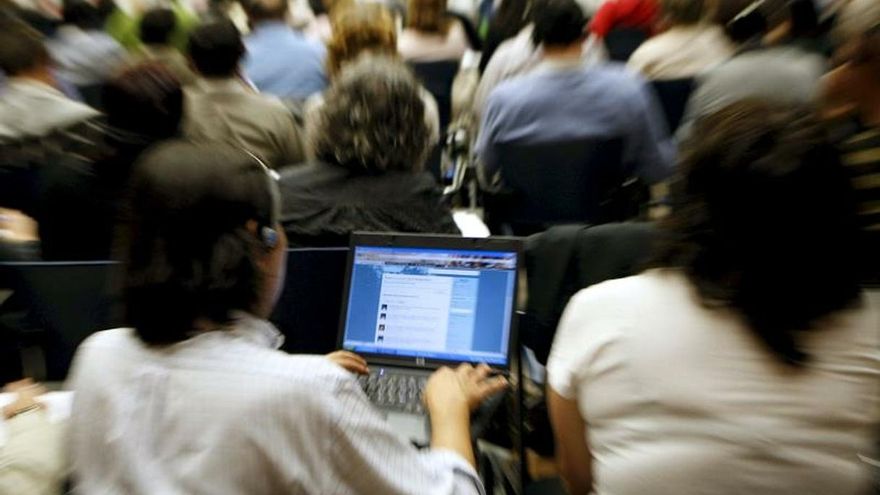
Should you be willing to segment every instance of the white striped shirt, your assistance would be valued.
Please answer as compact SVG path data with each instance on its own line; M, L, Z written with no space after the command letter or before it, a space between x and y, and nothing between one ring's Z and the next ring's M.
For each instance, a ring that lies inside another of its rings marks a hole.
M484 492L475 470L453 451L418 450L393 432L370 403L352 376L322 356L292 356L276 350L283 337L267 322L243 315L230 330L209 332L166 348L148 348L131 329L108 330L89 337L78 350L70 380L75 393L71 424L72 456L77 493L95 494L260 494L265 493L318 494L459 494Z

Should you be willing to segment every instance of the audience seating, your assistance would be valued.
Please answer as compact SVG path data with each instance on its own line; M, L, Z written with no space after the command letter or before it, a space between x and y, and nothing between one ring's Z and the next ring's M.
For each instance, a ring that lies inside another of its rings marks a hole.
M693 78L685 78L681 79L657 80L650 82L662 107L669 131L673 133L677 130L680 125L685 112L686 106L691 94L694 89L695 83Z
M497 146L496 157L505 189L501 192L484 195L490 229L495 233L526 235L542 231L552 225L570 223L604 223L628 219L638 215L642 200L631 196L639 185L632 181L622 161L622 143L620 139L604 140L589 138L580 140L534 144L509 143Z
M122 320L118 292L113 290L114 275L119 265L113 262L101 261L97 262L16 262L0 263L0 270L8 275L17 302L16 307L26 310L24 324L39 333L36 339L42 343L46 364L46 381L63 381L67 375L73 355L78 345L93 332L120 325Z
M287 271L284 288L271 319L285 336L285 343L282 349L292 353L309 353L324 354L334 351L337 347L337 343L345 273L349 248L304 248L288 250Z

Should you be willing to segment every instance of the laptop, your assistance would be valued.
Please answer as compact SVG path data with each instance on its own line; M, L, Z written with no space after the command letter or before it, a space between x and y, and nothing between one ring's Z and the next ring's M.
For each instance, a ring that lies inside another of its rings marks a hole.
M509 375L513 345L515 340L515 311L518 273L523 260L521 240L508 238L471 238L431 235L355 233L352 238L345 282L339 340L339 348L359 353L370 365L371 375L359 377L361 385L370 399L399 433L415 443L426 444L429 437L427 417L422 402L422 392L429 375L440 366L456 366L462 363L486 363L498 374Z

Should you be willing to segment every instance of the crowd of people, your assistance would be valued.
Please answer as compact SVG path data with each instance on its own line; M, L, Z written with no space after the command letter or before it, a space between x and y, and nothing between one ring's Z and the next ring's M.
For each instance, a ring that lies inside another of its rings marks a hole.
M171 0L148 9L115 5L112 0L64 0L58 7L26 0L0 0L0 261L121 261L125 328L97 331L79 346L66 386L75 394L69 420L48 421L40 386L2 369L7 386L0 424L0 493L59 494L67 483L77 493L388 493L438 494L485 493L469 417L487 399L510 385L484 365L438 369L428 381L423 397L431 424L430 447L420 449L397 436L363 394L354 376L369 373L364 358L341 350L325 356L290 355L278 349L284 336L268 321L285 283L287 248L345 246L354 231L462 235L459 191L444 195L445 172L431 164L462 152L475 185L473 202L503 208L512 196L505 171L525 147L617 146L618 154L597 175L650 188L658 237L650 260L639 274L590 286L571 298L555 334L543 384L558 475L570 493L629 494L863 494L880 492L876 463L880 417L880 299L870 289L880 283L880 0L508 0L482 1L248 0L200 5ZM425 66L458 68L443 95ZM588 198L599 212L611 193L598 183ZM686 88L676 110L663 90ZM0 343L13 342L12 329L0 318Z

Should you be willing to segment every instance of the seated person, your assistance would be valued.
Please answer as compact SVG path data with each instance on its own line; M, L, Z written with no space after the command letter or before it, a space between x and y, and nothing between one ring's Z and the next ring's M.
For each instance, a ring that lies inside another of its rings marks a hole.
M345 67L326 94L325 102L307 128L307 136L316 159L313 163L285 171L281 176L282 205L282 223L293 245L348 245L348 234L356 230L438 233L458 233L449 208L441 203L440 191L432 176L423 170L430 144L431 132L424 120L425 108L418 84L405 66L391 59L366 56Z
M838 155L815 118L802 111L745 100L697 122L694 141L684 143L673 212L664 225L665 244L657 254L657 268L632 277L606 282L583 290L571 300L560 323L548 364L548 402L562 475L572 493L621 494L866 494L875 486L869 467L858 456L874 454L880 394L880 301L860 292L855 252L859 233L852 189Z
M504 143L537 144L589 138L622 138L624 147L624 162L633 166L634 172L650 183L662 181L671 174L675 151L660 109L651 89L645 82L620 66L610 65L584 66L581 57L585 34L586 18L575 0L547 0L541 9L535 12L534 43L543 45L543 62L533 73L504 82L491 93L483 114L476 150L481 162L481 174L488 185L497 183L497 174L501 165L496 158L496 147Z
M661 12L661 21L666 27L665 31L645 41L632 55L627 63L629 67L640 72L648 79L659 80L691 78L708 70L733 55L733 46L721 27L711 22L708 17L709 0L660 0Z
M247 13L252 31L245 41L247 48L247 57L244 62L244 70L248 79L261 91L284 99L303 101L312 95L323 91L327 84L324 62L326 57L326 50L322 43L308 38L287 24L290 3L286 0L251 0L241 3Z
M69 0L64 2L62 11L63 23L58 29L49 45L52 57L58 67L57 72L59 78L83 90L88 87L98 85L110 78L115 70L125 63L127 55L125 50L119 43L103 30L103 19L97 7L84 0Z
M460 21L447 14L447 2L443 0L408 0L407 25L400 34L398 42L398 49L403 59L410 62L459 61L470 46L465 29Z
M64 428L62 424L50 422L43 404L35 399L46 392L44 388L28 379L8 383L3 389L4 393L14 394L15 400L2 408L5 431L4 439L0 443L0 494L56 495L61 493L65 471L65 465L63 444L64 438Z
M139 22L139 38L142 44L136 48L135 55L137 61L157 61L167 66L184 85L192 83L195 77L186 58L172 43L172 39L178 27L177 20L174 11L168 8L161 8L157 7L147 11L141 18Z
M267 320L280 292L286 265L286 239L278 221L278 189L271 172L247 153L225 146L171 142L151 149L137 166L133 183L123 299L131 327L94 333L78 348L69 381L75 393L70 423L74 489L79 493L171 494L324 493L478 494L484 492L475 470L468 414L488 396L506 387L504 378L488 378L489 367L460 366L455 372L447 367L433 374L424 390L431 423L431 449L419 450L395 433L366 397L352 372L367 373L365 361L352 353L340 352L324 356L290 355L277 350L283 337Z
M185 115L182 130L185 137L195 142L216 142L234 145L258 156L272 169L303 162L304 154L301 132L291 111L281 101L269 96L259 94L242 79L239 64L246 51L239 31L230 20L221 20L199 26L190 36L189 55L200 79L185 91Z
M328 45L327 71L332 81L346 64L357 59L361 55L365 53L398 58L396 29L392 15L384 6L377 4L362 3L348 6L336 12L332 20L333 35ZM440 140L440 119L437 104L432 95L419 85L420 92L425 108L425 119L431 130L433 144ZM307 124L316 117L317 111L323 103L323 95L317 94L307 101L305 117Z

